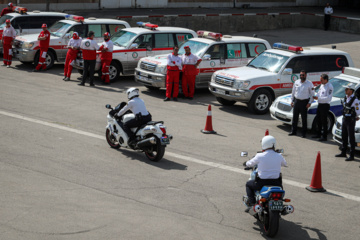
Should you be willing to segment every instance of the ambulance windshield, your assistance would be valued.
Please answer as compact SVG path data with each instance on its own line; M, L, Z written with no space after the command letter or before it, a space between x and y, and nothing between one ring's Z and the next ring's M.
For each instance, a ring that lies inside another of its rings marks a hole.
M130 32L121 30L117 32L111 37L111 39L115 46L116 45L122 47L127 47L129 43L133 40L133 38L137 36L137 34Z
M189 46L191 53L199 57L202 57L202 55L208 48L209 44L201 42L189 40L190 41L185 42L180 46L178 54L180 55L185 54L185 50L184 48L185 46Z
M5 21L8 19L12 19L13 17L14 16L5 15L1 17L0 20L0 27L1 29L5 27Z
M251 61L247 66L271 72L278 73L281 68L286 62L289 58L290 57L274 53L268 52L263 52Z
M67 31L68 29L71 25L63 22L57 22L51 26L49 32L50 30L51 35L59 37L63 36Z

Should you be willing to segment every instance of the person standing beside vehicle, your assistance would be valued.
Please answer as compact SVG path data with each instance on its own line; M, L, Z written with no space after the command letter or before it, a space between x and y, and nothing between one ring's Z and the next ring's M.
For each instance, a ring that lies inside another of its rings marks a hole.
M44 72L47 68L46 59L47 52L49 47L50 39L50 33L47 28L47 24L43 23L42 26L43 31L39 34L38 38L40 50L40 53L38 63L36 67L33 71L36 72L40 71L40 69L44 70Z
M83 56L84 62L84 68L82 81L77 85L84 86L89 72L90 83L90 86L95 86L93 82L94 80L94 72L96 61L96 51L99 50L99 46L94 39L94 33L95 32L91 31L88 34L88 38L82 40L80 48L81 48Z
M191 53L191 50L189 46L185 46L184 49L185 49L185 53L182 57L183 70L182 83L182 90L185 98L192 100L193 98L194 93L195 89L195 84L196 76L198 73L197 68L202 60L197 56Z
M300 74L300 79L295 81L292 91L291 100L292 100L291 105L293 108L293 112L292 131L287 135L291 136L297 134L297 129L299 114L300 112L302 119L302 138L306 138L307 124L307 111L310 106L313 99L314 91L314 86L312 82L306 79L306 71L301 69Z
M317 94L313 98L318 101L318 106L316 114L317 126L317 134L312 138L319 138L319 141L327 141L328 129L328 124L327 117L329 113L330 107L330 103L332 99L333 92L333 88L332 84L327 81L329 81L328 76L327 74L322 74L320 78L321 84Z
M172 95L174 101L177 101L177 99L179 91L180 71L182 70L182 60L180 56L178 55L179 47L174 45L173 49L173 53L169 54L167 57L167 66L166 87L166 97L163 101L168 101L170 100Z
M359 118L360 112L359 105L359 101L354 94L355 88L355 84L349 83L345 88L346 95L344 99L343 105L344 105L343 111L342 128L342 146L340 154L335 155L335 157L347 157L346 153L348 145L350 139L350 156L344 160L346 161L350 161L354 160L355 148L355 125Z
M110 39L111 36L109 32L105 32L107 33L104 33L104 41L100 47L99 49L101 52L101 56L102 74L101 79L103 80L103 84L110 84L109 68L112 60L113 47L113 43Z
M13 40L14 40L16 36L16 32L14 28L12 27L9 19L6 20L6 25L3 30L2 40L1 41L3 45L3 66L7 66L7 68L9 68L12 62L12 48Z
M327 31L330 25L331 14L333 14L333 8L329 5L331 4L327 3L325 8L324 9L324 30Z
M1 12L0 17L1 17L8 13L12 13L13 12L12 7L13 9L13 5L10 1L10 4L9 2L7 8L4 8Z
M70 39L68 44L67 47L69 49L67 53L65 62L64 67L64 76L63 80L65 81L69 81L70 79L73 67L73 60L74 62L76 58L79 51L82 39L79 36L77 32L74 32L72 38L73 39Z
M255 205L256 202L255 197L255 191L260 190L263 186L267 185L276 186L282 186L281 175L281 166L287 167L287 163L283 156L275 151L276 145L276 139L272 136L268 135L263 137L261 143L263 152L257 153L254 158L244 163L244 166L251 167L257 165L258 175L258 179L252 180L247 181L246 186L246 190L248 198L247 204L248 208L244 212L248 212L251 206Z

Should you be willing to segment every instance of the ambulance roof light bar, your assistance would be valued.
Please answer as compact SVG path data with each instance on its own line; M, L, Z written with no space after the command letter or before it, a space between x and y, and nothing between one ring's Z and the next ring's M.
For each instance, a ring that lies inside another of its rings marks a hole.
M28 8L17 6L13 6L12 9L13 12L16 12L22 14L26 14L28 10L26 9Z
M84 22L84 17L75 15L66 15L65 18L67 20L72 20L78 22Z
M158 29L158 25L154 24L152 24L148 22L144 23L146 22L137 22L137 25L140 27L147 28L152 30L156 30L157 27Z
M209 38L209 39L213 39L218 41L221 40L222 36L222 34L221 33L217 33L211 32L200 30L201 31L197 31L197 33L198 37Z
M299 53L303 51L303 48L298 46L293 46L288 44L280 43L274 43L273 46L274 49L280 49L289 51Z

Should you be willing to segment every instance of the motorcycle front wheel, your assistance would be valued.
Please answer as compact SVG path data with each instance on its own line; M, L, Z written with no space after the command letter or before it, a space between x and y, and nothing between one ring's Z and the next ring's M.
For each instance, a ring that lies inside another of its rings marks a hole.
M145 151L145 154L148 159L152 161L157 162L161 160L164 155L165 151L165 145L161 145L160 141L161 140L157 139L157 144L152 146L149 150Z
M120 148L120 145L115 138L111 133L109 129L106 129L106 138L107 142L111 148L115 148L116 149Z
M266 214L265 218L264 219L264 229L267 237L274 237L277 233L279 228L279 224L280 214L278 211L269 211L269 214Z

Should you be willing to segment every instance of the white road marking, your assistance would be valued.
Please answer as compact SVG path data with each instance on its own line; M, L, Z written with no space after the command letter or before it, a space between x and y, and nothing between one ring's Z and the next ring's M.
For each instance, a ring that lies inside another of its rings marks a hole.
M95 138L102 140L106 140L104 136L83 131L53 123L48 122L27 117L21 115L3 111L0 110L0 114L11 117L27 121L58 129L70 132L87 136ZM228 166L223 164L206 161L201 160L187 156L182 155L170 152L165 152L166 156L170 156L176 158L187 161L220 169L237 173L243 174L248 176L250 172L239 168ZM353 195L340 192L328 189L327 188L327 192L340 196L347 199L355 201L360 202L360 197ZM308 185L298 182L290 180L283 179L283 183L289 185L305 189Z

